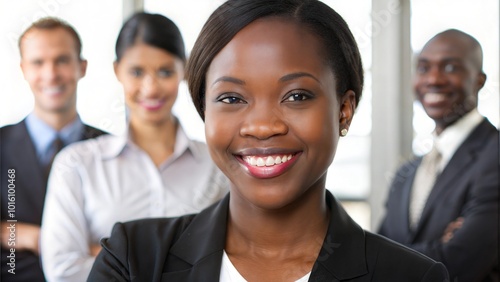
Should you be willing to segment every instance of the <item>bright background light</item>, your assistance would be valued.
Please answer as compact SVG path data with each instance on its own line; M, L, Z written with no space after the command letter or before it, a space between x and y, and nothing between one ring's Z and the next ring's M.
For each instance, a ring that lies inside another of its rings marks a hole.
M25 117L33 108L33 98L28 85L23 78L19 65L18 37L33 21L45 16L57 16L67 21L77 29L83 41L83 55L89 62L87 76L80 81L78 93L78 111L85 122L115 134L122 134L126 131L123 92L113 72L114 48L116 38L123 21L124 2L115 0L0 0L0 86L0 126L16 123ZM341 139L335 160L328 173L327 188L333 191L338 198L365 201L370 193L378 188L370 186L370 152L372 124L384 122L372 119L372 70L378 66L372 66L372 29L377 18L372 16L372 4L379 0L323 0L342 15L351 28L360 48L365 70L365 86L361 103L354 118L348 137ZM472 1L468 0L412 0L411 5L412 10L411 25L411 45L415 52L419 51L427 40L437 33L449 28L457 28L469 33L477 38L484 50L484 69L489 78L480 94L479 111L490 119L494 125L499 126L499 0ZM181 29L189 53L202 26L211 13L224 0L144 0L145 11L163 14L173 20ZM185 84L182 84L174 112L191 138L204 141L204 126L193 105ZM425 148L434 126L424 113L419 104L415 103L413 125L415 131L413 149L416 154L425 153ZM364 205L350 209L362 226L369 229L369 206Z

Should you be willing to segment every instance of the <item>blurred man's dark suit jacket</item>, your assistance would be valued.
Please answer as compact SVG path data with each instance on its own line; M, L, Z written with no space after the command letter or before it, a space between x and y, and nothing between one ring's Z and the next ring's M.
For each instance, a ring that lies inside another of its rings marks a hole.
M443 262L448 269L451 281L499 281L498 263L499 217L499 131L485 118L472 132L459 147L439 176L430 194L418 225L413 231L409 229L409 205L412 185L421 157L402 166L397 173L391 186L386 206L386 216L379 230L380 234L412 248L438 261ZM463 226L457 230L449 243L443 244L440 240L447 225L459 217L464 217Z
M16 124L7 126L0 128L0 160L1 202L1 220L5 221L9 219L8 214L8 178L7 173L9 169L15 169L15 221L41 225L41 220L47 183L41 165L39 164L35 148L29 134L24 120ZM15 251L16 259L15 265L16 267L15 275L7 272L9 268L6 264L10 261L7 257L10 253L7 249L1 248L1 281L44 281L43 275L40 263L39 257L31 252L24 251ZM98 129L85 125L80 140L96 137L105 133Z

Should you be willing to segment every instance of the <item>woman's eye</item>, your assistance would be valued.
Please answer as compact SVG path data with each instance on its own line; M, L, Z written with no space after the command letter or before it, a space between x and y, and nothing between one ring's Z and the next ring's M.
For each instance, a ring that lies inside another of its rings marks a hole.
M163 78L167 77L171 77L173 75L173 71L166 69L162 69L158 71L158 76Z
M135 68L131 70L130 73L133 77L138 77L142 76L143 72L141 69Z
M310 95L305 93L294 93L286 97L284 101L290 102L301 101L305 100L310 99Z
M243 100L239 98L235 97L223 97L225 98L220 98L218 101L228 104L232 104L243 103Z

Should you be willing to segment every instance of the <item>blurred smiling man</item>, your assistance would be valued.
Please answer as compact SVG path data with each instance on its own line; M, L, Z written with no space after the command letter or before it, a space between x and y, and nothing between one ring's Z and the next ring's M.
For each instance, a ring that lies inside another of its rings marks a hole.
M41 119L56 130L59 130L77 118L76 105L77 82L86 75L87 61L80 57L81 45L78 40L77 34L68 29L61 26L57 28L36 28L29 30L22 36L19 44L21 55L21 66L25 79L29 84L34 95L35 101L34 113ZM55 24L56 22L45 21L48 27L50 23Z
M379 231L383 235L412 248L444 264L448 270L452 281L499 281L498 256L499 221L498 203L499 195L499 130L477 111L478 93L485 83L486 75L482 69L483 54L479 42L471 36L459 30L451 29L438 34L428 41L418 56L414 86L415 94L428 116L435 121L434 142L432 150L424 156L417 158L402 166L393 180L387 202L387 214Z
M54 156L64 146L77 141L98 136L105 133L97 129L83 124L76 111L77 82L86 75L87 61L81 58L82 43L79 36L73 27L61 20L54 18L43 18L34 23L20 36L19 45L21 60L20 65L25 79L33 92L35 103L33 112L19 123L0 128L1 182L1 261L2 265L1 279L7 281L45 281L40 265L38 244L42 213L48 176ZM4 175L8 171L8 177Z

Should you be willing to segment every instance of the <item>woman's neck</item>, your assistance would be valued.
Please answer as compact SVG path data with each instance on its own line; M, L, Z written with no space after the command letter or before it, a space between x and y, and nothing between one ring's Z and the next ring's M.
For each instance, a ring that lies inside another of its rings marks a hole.
M297 204L292 204L278 211L266 211L256 207L251 208L245 200L232 193L230 200L230 208L225 249L232 263L246 279L258 281L275 281L292 278L299 279L311 270L314 263L317 259L327 232L329 224L329 213L325 198L324 188L306 192ZM255 269L260 269L256 273Z
M156 165L157 167L173 154L175 144L177 127L177 122L174 116L161 123L142 123L131 119L130 124L130 133L135 144L147 153Z
M297 248L298 245L310 245L313 241L321 245L328 229L329 217L328 208L326 204L324 188L317 189L313 189L302 195L302 199L280 210L272 211L263 210L257 207L253 207L243 199L232 193L231 197L229 218L228 225L228 239L233 240L232 242L242 246L270 251L274 250L282 252L287 252L292 249Z

